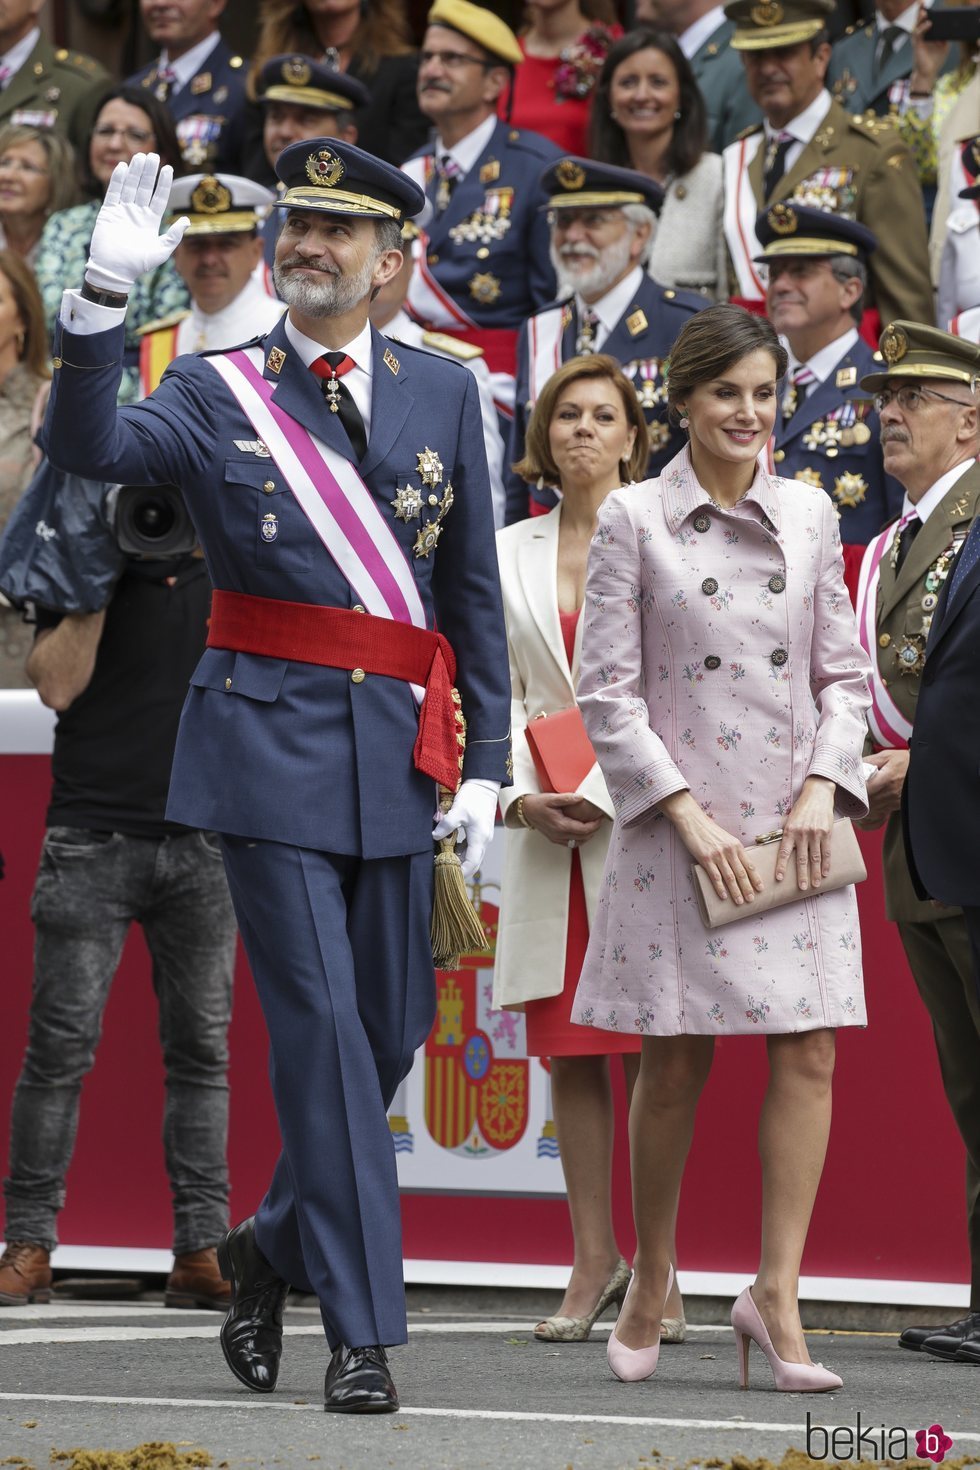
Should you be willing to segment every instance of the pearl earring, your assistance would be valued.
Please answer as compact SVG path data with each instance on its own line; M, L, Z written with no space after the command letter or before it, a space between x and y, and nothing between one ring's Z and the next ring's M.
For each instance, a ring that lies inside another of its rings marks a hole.
M686 430L689 426L689 418L683 410L682 411L683 416L679 419L679 427Z
M680 110L676 110L674 114L674 120L677 121L681 119L682 114Z

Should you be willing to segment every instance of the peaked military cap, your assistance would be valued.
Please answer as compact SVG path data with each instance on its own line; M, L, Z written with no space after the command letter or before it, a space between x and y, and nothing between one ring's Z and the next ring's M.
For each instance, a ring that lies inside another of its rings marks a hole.
M863 377L860 387L874 393L888 381L898 378L951 381L967 384L975 393L980 387L980 346L968 340L920 323L899 320L891 323L884 329L879 340L879 352L884 362L882 370Z
M765 249L753 258L757 261L766 261L781 257L824 257L836 255L849 255L865 261L877 245L877 238L866 226L830 211L788 202L779 202L758 215L755 228L757 238Z
M548 166L540 178L540 186L548 197L545 207L551 209L607 207L641 203L659 214L665 194L663 187L647 176L635 171L576 156L565 156Z
M980 175L980 134L967 139L960 144L962 165L970 184L959 192L959 197L965 199L980 199L980 184L977 179Z
M336 138L318 138L295 143L283 150L276 162L276 174L285 187L285 194L274 203L277 208L299 208L327 212L335 215L393 219L399 223L420 213L425 203L425 193L402 170L379 159L352 144Z
M273 57L262 66L257 87L258 98L262 103L281 102L309 109L337 112L350 111L366 105L370 102L370 92L359 80L336 68L303 55L291 54Z
M505 22L483 6L467 0L436 0L428 12L427 24L440 25L456 31L475 42L496 59L509 66L519 65L524 58L515 34Z
M199 173L176 178L171 189L169 207L171 217L187 216L190 222L186 235L195 235L254 231L276 198L274 192L247 178L224 173L216 174Z
M724 8L724 14L736 27L730 43L735 50L759 50L799 44L816 35L825 28L834 9L834 0L732 0Z

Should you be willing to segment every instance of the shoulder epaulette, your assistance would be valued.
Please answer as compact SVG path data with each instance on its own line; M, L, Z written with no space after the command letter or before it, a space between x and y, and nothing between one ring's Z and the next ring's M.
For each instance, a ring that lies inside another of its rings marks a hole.
M427 348L446 353L465 361L469 361L484 355L482 348L476 345L438 331L425 330L422 335L422 345Z
M161 318L153 320L136 328L136 335L145 336L177 325L192 314L188 309L177 309Z
M265 335L258 335L234 346L208 349L203 349L194 355L202 357L227 354L231 352L243 350L260 344L265 341Z
M757 123L744 129L736 135L735 141L740 141L759 132L765 131L763 123Z
M508 146L522 150L534 156L549 159L555 156L561 156L554 154L554 146L549 139L540 134L521 129L512 128L508 131L507 138Z
M88 76L96 76L101 69L99 62L83 53L71 52L64 48L59 48L54 55L54 60L59 65Z
M878 142L887 134L896 139L898 138L894 125L889 118L879 116L872 111L860 114L848 114L849 125L864 136L868 137Z

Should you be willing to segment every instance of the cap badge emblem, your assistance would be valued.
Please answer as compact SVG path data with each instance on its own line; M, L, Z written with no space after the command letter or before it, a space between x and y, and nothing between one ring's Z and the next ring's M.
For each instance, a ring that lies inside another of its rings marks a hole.
M796 212L791 206L784 203L780 203L773 206L768 215L768 222L772 230L778 235L785 236L795 233L798 228L798 216Z
M283 63L281 70L282 81L295 86L302 87L310 83L312 72L309 64L301 57L293 57Z
M761 27L775 26L781 23L784 17L784 8L777 0L759 0L752 8L750 14L752 22Z
M213 176L208 175L203 178L195 188L190 197L190 206L194 213L213 215L226 212L232 207L232 197L230 191Z
M346 164L331 148L323 148L308 156L305 167L307 176L311 183L327 187L333 187L341 181L346 171Z
M893 365L901 360L909 350L909 343L908 338L904 330L891 323L882 334L879 344L881 352L887 364Z
M564 159L556 166L555 175L558 184L565 190L574 191L582 188L586 180L585 170L571 159Z

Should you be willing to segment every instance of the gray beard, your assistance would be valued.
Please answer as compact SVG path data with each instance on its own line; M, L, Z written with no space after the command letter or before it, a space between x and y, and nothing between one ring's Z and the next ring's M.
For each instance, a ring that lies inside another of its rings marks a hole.
M580 293L587 293L592 296L601 296L623 272L629 263L632 233L628 232L619 241L605 249L594 262L590 270L586 272L571 272L565 267L559 254L552 244L550 252L552 264L556 272L560 297Z
M318 279L296 276L292 270L283 270L277 263L274 267L273 274L277 292L281 300L301 313L312 318L325 318L344 315L370 294L375 261L371 260L356 275L326 274Z

